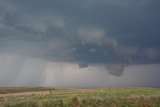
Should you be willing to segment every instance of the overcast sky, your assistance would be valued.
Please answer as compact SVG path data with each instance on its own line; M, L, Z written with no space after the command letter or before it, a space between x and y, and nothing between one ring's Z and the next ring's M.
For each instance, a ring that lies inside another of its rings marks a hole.
M160 87L160 40L160 1L158 0L1 0L0 3L0 76L0 86L46 86L53 85L59 87L103 87L111 85L114 86L151 86Z

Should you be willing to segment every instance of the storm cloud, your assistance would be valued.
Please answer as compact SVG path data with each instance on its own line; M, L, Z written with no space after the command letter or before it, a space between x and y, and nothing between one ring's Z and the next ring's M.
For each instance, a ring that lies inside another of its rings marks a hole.
M160 18L159 9L160 1L158 0L150 1L152 0L78 0L15 0L0 0L0 62L1 63L0 67L2 75L1 80L6 81L6 82L0 84L7 85L11 84L12 79L18 84L40 85L45 81L39 77L44 78L45 75L52 79L48 74L51 74L52 69L57 69L57 71L54 70L55 75L60 75L59 72L70 72L71 69L75 68L75 71L83 71L90 72L94 67L93 73L97 71L100 73L108 72L109 75L113 75L117 78L123 74L128 67L132 66L141 66L145 65L144 69L149 65L156 65L160 63L160 30L159 32L160 24ZM37 75L42 75L34 79L35 83L31 84L28 76L22 83L18 83L23 77L16 80L14 79L16 75L11 78L7 75L11 75L15 73L25 75L22 73ZM51 66L53 63L53 67L46 68L47 66ZM5 75L9 79L5 80ZM67 86L63 82L59 83ZM129 71L136 72L133 69ZM67 71L68 67L71 68ZM55 68L59 66L61 68ZM85 74L89 76L89 73ZM156 75L160 73L155 73ZM49 83L43 84L47 85ZM144 74L145 70L143 70Z

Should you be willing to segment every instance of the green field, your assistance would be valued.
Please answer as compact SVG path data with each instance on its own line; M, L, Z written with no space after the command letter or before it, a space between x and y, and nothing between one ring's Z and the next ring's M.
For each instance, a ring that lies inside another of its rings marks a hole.
M158 88L111 88L113 89L108 88L104 88L86 89L63 89L43 88L0 88L0 107L160 107L160 89ZM17 94L10 94L14 92L15 93L16 92ZM22 92L20 93L17 92ZM30 92L35 92L33 93Z

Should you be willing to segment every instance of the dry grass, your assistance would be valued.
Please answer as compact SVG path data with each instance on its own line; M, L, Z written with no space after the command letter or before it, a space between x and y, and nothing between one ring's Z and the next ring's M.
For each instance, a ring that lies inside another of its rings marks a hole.
M106 88L102 88L104 89L64 89L50 90L52 89L45 91L35 92L31 94L26 94L22 93L15 96L11 94L7 96L0 96L0 107L160 107L160 89L152 88L112 88L111 92L110 89Z

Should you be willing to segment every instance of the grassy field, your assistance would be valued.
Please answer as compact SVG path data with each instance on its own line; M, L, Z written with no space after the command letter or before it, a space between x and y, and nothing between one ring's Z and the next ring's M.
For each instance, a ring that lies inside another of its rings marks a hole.
M160 89L158 88L111 88L113 89L106 88L86 89L62 89L42 88L1 88L0 95L0 107L160 107ZM22 92L15 94L10 94L13 92ZM4 92L9 94L3 94L5 93ZM34 90L34 93L30 93L33 92Z

